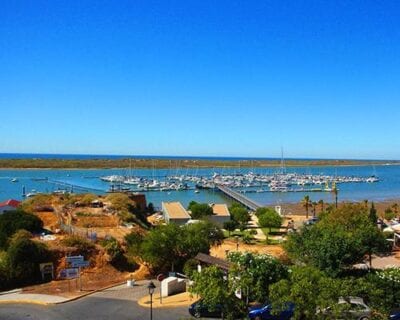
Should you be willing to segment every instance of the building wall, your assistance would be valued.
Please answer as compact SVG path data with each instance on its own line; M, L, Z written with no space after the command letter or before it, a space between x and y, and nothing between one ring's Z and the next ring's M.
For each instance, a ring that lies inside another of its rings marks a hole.
M132 194L128 196L132 199L140 209L141 211L145 211L147 207L147 203L146 198L144 194Z
M209 217L210 220L221 226L225 223L225 222L230 220L230 216L221 216L213 215Z
M6 211L11 211L16 210L14 207L10 206L3 206L5 207L0 207L0 214L2 214Z

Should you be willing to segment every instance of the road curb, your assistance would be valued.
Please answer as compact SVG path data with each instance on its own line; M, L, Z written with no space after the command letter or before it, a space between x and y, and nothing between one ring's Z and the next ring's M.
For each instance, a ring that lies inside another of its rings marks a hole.
M115 287L119 286L127 282L125 281L116 284L110 285L93 291L87 292L83 294L69 299L65 298L66 300L58 302L44 302L39 300L23 299L20 300L16 299L4 300L0 300L0 304L34 304L46 306L62 304L78 300L78 299L83 298L92 294L106 290Z
M2 300L1 299L0 304L34 304L46 306L52 305L57 303L52 303L44 302L36 300Z
M125 281L119 283L111 285L98 289L83 294L64 301L52 303L53 304L62 304L78 300L79 299L83 298L92 294L99 292L115 287L119 286L127 282Z

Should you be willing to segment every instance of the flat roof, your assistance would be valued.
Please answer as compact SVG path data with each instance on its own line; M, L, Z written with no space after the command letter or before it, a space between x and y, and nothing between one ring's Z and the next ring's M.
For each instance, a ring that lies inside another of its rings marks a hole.
M168 216L173 219L189 219L191 218L187 211L185 209L180 202L162 202L162 205L163 209Z
M225 204L212 204L212 207L214 215L221 216L230 216L229 210L227 205Z

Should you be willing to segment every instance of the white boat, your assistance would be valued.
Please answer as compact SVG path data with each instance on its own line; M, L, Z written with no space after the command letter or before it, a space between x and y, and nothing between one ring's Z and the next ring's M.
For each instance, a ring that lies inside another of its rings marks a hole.
M18 179L17 178L13 178L12 180L11 178L11 182L16 183L14 182L18 182Z

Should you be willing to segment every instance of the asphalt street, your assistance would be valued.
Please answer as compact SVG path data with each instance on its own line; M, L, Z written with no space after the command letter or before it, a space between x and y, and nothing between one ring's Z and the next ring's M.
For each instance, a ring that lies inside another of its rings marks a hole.
M0 320L88 320L92 319L101 320L105 319L120 320L139 320L150 319L150 309L142 307L137 304L137 300L147 294L147 289L144 283L132 288L128 288L124 286L113 288L73 301L61 304L46 306L30 304L23 304L19 303L13 304L0 304ZM175 308L163 308L153 309L153 320L176 320L190 319L187 307L177 307Z

